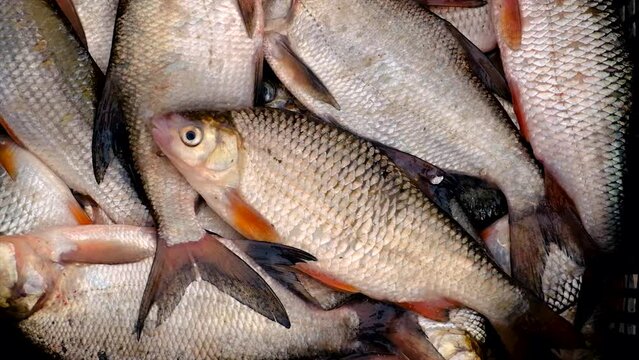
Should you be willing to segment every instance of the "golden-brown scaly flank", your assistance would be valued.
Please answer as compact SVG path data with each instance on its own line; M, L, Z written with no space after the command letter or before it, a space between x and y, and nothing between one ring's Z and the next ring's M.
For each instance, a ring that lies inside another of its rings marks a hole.
M632 66L612 0L577 0L555 1L521 0L517 2L497 0L494 4L494 18L505 71L512 91L517 114L523 133L530 142L537 158L543 163L545 170L554 176L572 199L586 229L601 248L611 250L619 241L624 194L623 178L626 170L626 138L631 102L631 82ZM521 28L508 30L499 20L513 13L521 14ZM520 45L516 48L508 41L516 32L520 38Z
M393 163L370 143L315 119L270 109L219 114L196 113L170 114L154 119L153 137L165 154L222 218L233 225L237 212L214 203L219 193L235 191L254 209L273 224L279 235L279 241L314 254L318 260L301 266L303 271L328 285L353 292L360 292L376 299L394 302L430 318L445 319L447 309L468 306L486 316L515 349L515 342L528 340L525 335L514 337L506 335L520 325L533 332L545 322L552 323L545 331L563 333L555 344L574 341L570 326L527 292L513 283L489 258L483 249L423 195ZM548 339L558 334L537 334Z

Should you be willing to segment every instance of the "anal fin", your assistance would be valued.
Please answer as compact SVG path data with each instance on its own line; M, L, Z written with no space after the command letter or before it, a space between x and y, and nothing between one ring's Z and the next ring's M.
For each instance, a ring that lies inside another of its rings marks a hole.
M448 313L450 309L458 308L462 306L457 302L444 298L415 302L404 302L397 304L406 309L417 313L427 318L437 321L449 321Z
M341 291L349 293L358 293L359 291L357 288L321 271L309 266L305 264L299 264L295 267L307 275L313 278L331 288Z
M273 70L282 81L290 88L290 84L294 84L299 89L315 99L330 105L340 111L340 107L336 100L330 92L313 71L294 53L286 36L273 32L269 32L265 34L265 58Z
M169 317L181 299L188 285L199 278L212 284L225 293L269 319L289 328L290 322L286 311L279 299L262 277L239 257L225 246L215 237L210 234L206 234L198 241L169 246L163 241L159 241L154 260L141 303L135 328L138 338L141 336L145 321L153 304L158 303L158 326Z

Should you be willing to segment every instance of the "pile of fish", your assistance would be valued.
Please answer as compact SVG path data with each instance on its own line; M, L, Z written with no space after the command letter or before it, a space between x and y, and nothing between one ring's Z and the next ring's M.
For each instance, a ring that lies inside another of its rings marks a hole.
M283 359L287 358L446 359L557 358L561 356L597 356L596 314L602 301L595 296L607 280L604 267L621 241L632 67L612 0L367 0L21 0L0 6L0 194L0 316L14 319L25 337L49 353L64 359Z

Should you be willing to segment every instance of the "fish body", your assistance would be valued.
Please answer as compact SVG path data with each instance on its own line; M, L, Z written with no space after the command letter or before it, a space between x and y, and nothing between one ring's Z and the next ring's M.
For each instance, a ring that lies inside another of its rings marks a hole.
M207 234L198 222L195 213L197 194L170 163L161 156L151 137L150 119L155 115L170 111L207 108L226 109L252 106L256 85L261 73L261 32L263 28L262 6L251 7L255 20L246 22L244 18L246 1L226 0L204 0L171 1L139 0L120 2L109 71L100 108L111 108L116 101L121 107L133 161L153 211L158 233L158 247L140 309L136 330L141 335L145 319L154 303L160 305L162 318L169 317L187 286L198 277L215 284L254 308L261 308L261 313L284 325L288 323L285 310L267 284L255 271L217 241L214 235ZM110 119L110 113L100 113L98 123L117 123L121 119Z
M415 156L444 170L477 177L497 186L504 194L508 202L513 275L541 296L548 243L556 243L571 261L583 270L585 262L582 248L589 238L583 227L563 205L567 198L542 171L500 104L473 72L466 50L450 30L447 23L412 1L399 0L387 1L344 1L336 9L332 2L319 0L301 0L295 2L287 14L277 20L266 21L265 56L275 73L302 104L319 117L334 122L358 135ZM376 25L394 19L388 29ZM549 285L564 290L565 283Z
M154 139L166 155L215 210L220 208L215 203L216 194L229 188L237 189L247 202L275 226L281 242L313 253L318 260L300 267L308 274L334 287L351 292L359 292L376 299L397 303L428 317L441 318L443 309L465 305L483 314L498 328L508 327L508 323L528 311L541 311L550 320L556 316L527 292L519 287L492 262L481 246L424 196L396 166L369 142L317 120L300 115L268 109L217 114L196 113L164 115L154 120ZM196 143L186 144L180 134L195 132ZM229 214L216 210L229 223Z
M429 10L453 24L456 28L483 52L488 52L496 48L497 44L496 36L491 16L492 11L491 0L488 0L486 4L482 6L469 8L457 7L429 6Z
M76 200L66 184L34 156L5 136L0 136L0 235L11 235L22 234L52 226L89 224L91 220L83 210Z
M517 114L523 133L531 144L535 155L543 164L546 171L553 175L574 202L585 228L602 249L609 250L619 241L624 194L623 178L626 170L626 140L631 104L631 81L632 67L613 1L536 1L520 0L517 7L513 2L495 1L493 5L495 22L504 69L513 94ZM520 17L519 32L506 29L505 22L512 18L512 12ZM511 39L514 33L520 35L516 45Z
M2 66L0 70L0 110L1 124L13 138L18 140L54 172L75 192L90 196L116 223L143 225L151 222L148 212L131 186L130 178L121 164L116 161L109 169L102 183L98 184L92 175L91 148L92 125L96 104L97 71L87 52L80 44L57 12L52 9L47 1L37 0L8 2L0 11L0 46L4 49L0 55Z
M363 325L372 322L354 305L325 311L299 298L270 277L245 255L242 256L266 279L286 305L292 320L292 327L288 329L268 320L236 301L206 282L196 281L187 290L175 313L164 325L138 340L131 328L151 264L155 245L155 229L108 225L98 226L55 228L46 233L0 238L0 300L12 305L5 312L20 308L26 317L18 324L26 337L52 354L64 359L84 359L98 357L113 359L174 359L178 358L239 359L276 359L347 355L365 349L359 337ZM119 262L108 261L105 250L81 264L76 264L79 254L69 250L92 241L101 241L102 247L110 243L112 255L128 248L128 256L118 255ZM4 289L31 283L31 296L15 292L7 298ZM231 241L224 241L225 245L241 254ZM381 312L387 306L382 304L369 307ZM157 319L153 312L149 320L154 323ZM19 247L29 242L36 247Z
M89 51L91 55L103 73L106 73L110 55L116 15L119 0L73 0L74 5L81 22L87 40Z

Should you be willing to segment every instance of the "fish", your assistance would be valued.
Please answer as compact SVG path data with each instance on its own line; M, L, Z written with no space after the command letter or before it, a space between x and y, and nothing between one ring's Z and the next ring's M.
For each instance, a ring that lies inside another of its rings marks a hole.
M295 259L296 254L279 245L250 243L246 247L230 240L221 240L264 276L286 305L291 317L292 327L287 329L261 316L204 281L192 282L172 317L161 327L139 340L130 330L152 262L156 240L156 229L117 225L79 227L58 227L42 233L0 238L0 303L7 303L10 307L0 307L0 312L20 319L18 326L28 339L51 354L64 359L108 358L113 359L168 359L185 358L230 359L262 359L315 358L331 353L334 357L365 353L392 353L392 348L373 344L370 339L384 338L384 332L398 331L401 336L414 336L429 346L428 339L415 328L410 331L400 326L402 319L413 320L410 314L382 303L362 300L326 312L296 296L262 270L258 264L242 252L255 247L270 254L280 250L285 259ZM29 285L30 291L23 292L14 290ZM148 321L157 322L156 314L152 313ZM95 246L110 247L97 252ZM84 245L93 246L79 250Z
M487 345L487 340L488 334L486 328L486 321L480 314L468 309L451 310L450 321L443 323L430 320L423 317L418 318L419 325L443 357L447 359L464 360L479 360L485 358L484 354L488 352Z
M609 252L619 243L623 227L621 220L624 203L628 125L631 108L631 80L633 67L616 8L611 1L507 1L493 1L493 17L504 70L513 95L515 110L523 136L529 141L535 156L543 165L546 172L553 176L572 200L567 206L573 207L600 251Z
M12 139L27 149L48 167L75 192L90 197L116 224L147 225L153 222L147 209L131 185L131 178L122 163L115 161L107 172L102 183L98 184L93 176L91 151L93 120L97 103L97 89L99 85L99 71L61 14L47 1L37 0L7 2L0 10L0 45L4 50L0 56L0 124Z
M87 42L89 52L102 72L106 73L110 55L116 15L119 0L73 0L77 14L82 25Z
M84 225L92 223L92 219L88 216L75 198L66 184L33 155L6 136L0 134L0 235L14 235L23 234L57 225Z
M429 6L428 9L435 14L448 21L453 25L465 36L483 52L488 52L494 50L497 46L497 40L491 16L492 13L491 0L487 0L485 5L471 8L442 6Z
M301 271L332 288L398 304L425 317L444 321L450 308L468 307L484 315L496 329L513 354L522 350L523 342L540 336L556 346L577 346L578 336L570 324L553 312L540 300L501 271L481 246L427 198L395 164L368 141L318 119L284 111L265 108L245 111L168 113L153 118L153 138L161 150L217 214L244 236L258 240L260 236L312 253L318 260L297 267ZM244 214L239 218L226 198L240 197L278 230L275 236L267 231L242 226L253 214ZM529 334L514 335L522 326Z
M573 211L563 205L570 200L553 178L547 176L495 97L475 73L466 41L458 36L449 24L412 1L403 0L383 1L348 0L340 3L336 11L333 2L318 0L301 0L293 2L288 12L268 20L264 39L266 60L277 76L301 103L318 117L338 125L360 136L410 154L446 171L477 177L498 187L506 197L508 206L512 275L541 297L545 286L556 288L558 292L570 291L576 298L571 282L544 284L544 272L549 244L556 244L562 258L567 258L583 275L589 258L587 254L592 241ZM391 30L376 25L385 22L393 18Z
M145 328L145 320L154 304L164 309L156 326L169 317L189 284L199 275L266 317L286 327L290 326L286 311L266 282L246 263L200 226L195 213L197 194L167 159L161 156L151 137L150 120L152 116L169 111L204 108L228 109L252 106L261 75L263 16L261 2L232 0L170 1L139 0L120 2L109 68L99 107L93 139L93 156L94 174L97 180L110 168L109 144L118 145L114 140L115 128L123 124L133 163L151 207L158 233L158 245L135 327L139 337Z

